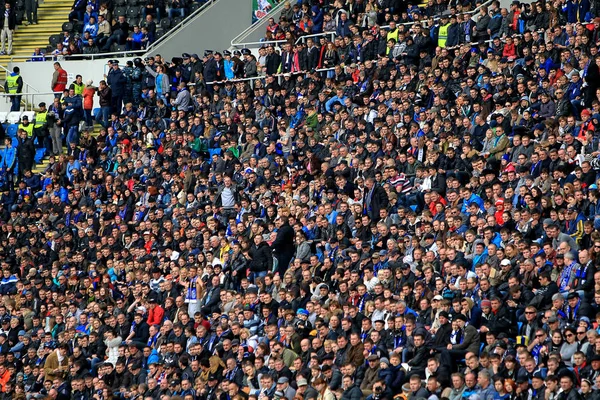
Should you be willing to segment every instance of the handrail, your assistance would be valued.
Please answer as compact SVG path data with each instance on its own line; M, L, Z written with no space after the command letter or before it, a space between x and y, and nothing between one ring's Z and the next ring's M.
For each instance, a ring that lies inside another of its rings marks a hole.
M154 42L149 45L145 50L146 54L147 53L154 49L159 44L166 40L169 37L176 31L180 28L189 23L189 21L201 12L205 10L209 6L213 4L219 0L208 0L203 4L201 6L188 16L187 16L179 23L176 26L172 27L162 36Z
M146 49L138 50L130 50L111 52L92 54L77 54L66 56L70 59L100 59L112 57L120 57L126 54L138 54L143 55L147 53L169 37L177 30L188 23L190 19L218 0L207 0L207 2L203 4L191 14L187 16L179 23L173 27L170 28L165 34L149 45ZM42 57L45 59L38 61L31 61L33 62L56 61L59 56L48 54L44 54L39 56L29 56L17 55L11 56L10 62L17 60L28 60L34 57Z
M249 32L258 24L262 21L269 18L274 14L280 11L280 10L286 2L282 1L276 5L269 12L269 13L259 20L251 24L245 29L236 36L231 42L231 46L236 47L240 47L240 45L237 41L238 40ZM241 46L242 48L247 46Z
M303 35L297 38L295 43L297 44L304 43L309 37L318 38L329 35L333 38L335 37L336 33L335 31L329 31L313 34ZM276 41L254 42L236 43L234 44L232 40L232 46L241 48L248 47L258 44L286 42L288 41L283 40L285 41ZM492 4L493 0L487 0L479 6L472 10L464 13L472 16L477 14L483 6L488 6ZM421 21L414 21L402 23L398 23L397 25L410 26L414 25L417 22L426 22L427 20ZM383 25L379 28L389 28L389 25ZM434 17L434 20L439 20L441 17ZM265 16L266 19L269 16ZM238 37L242 35L240 34Z
M97 59L101 59L111 57L117 57L121 56L126 53L139 54L144 54L147 50L133 50L129 51L123 51L102 53L92 54L76 54L67 56L66 62L73 58L77 58L86 59L91 58L91 60ZM38 56L31 55L31 56L18 55L12 56L10 62L13 62L14 60L31 59L35 57L43 57L45 60L35 61L30 62L35 62L56 61L60 57L65 57L63 56L57 56L49 54L43 54Z
M273 44L284 43L288 41L286 40L270 40L272 41L268 41L248 42L242 44L245 46L232 45L232 47L236 47L237 48L241 47L243 48L254 45L260 45Z
M239 78L227 80L219 81L205 82L206 86L217 84L224 84L229 82L232 83L237 83L249 81L251 82L264 79L268 76L262 75L254 77L246 78ZM273 74L269 76L277 77L279 80L287 75L296 74L306 74L308 71L300 71L292 73L290 72ZM335 69L335 67L331 67L333 68L328 68L316 69L315 72L323 72L330 71ZM188 86L194 86L196 83L188 83Z
M31 96L32 101L35 95L39 95L40 93L37 89L28 83L24 80L23 79L23 84L26 90L26 93L22 94L25 96L25 109L27 109L29 103L28 100L28 96ZM0 64L0 69L4 71L7 75L13 73L9 69L1 65ZM11 94L3 93L2 94L9 95ZM35 92L29 92L33 90Z
M10 93L2 92L0 94L0 98L4 98L8 101L9 97L18 96L22 97L21 101L24 103L24 110L25 112L29 111L33 111L34 107L37 107L35 103L35 96L52 96L62 94L62 92L39 92L23 92L14 94ZM29 89L36 89L28 85Z
M24 92L13 94L15 93L10 93L0 92L0 96L17 96L36 95L52 95L63 94L62 90L61 92Z

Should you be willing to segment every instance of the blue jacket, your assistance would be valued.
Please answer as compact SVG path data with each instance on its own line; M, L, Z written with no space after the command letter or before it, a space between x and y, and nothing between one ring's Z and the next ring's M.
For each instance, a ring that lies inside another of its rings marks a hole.
M577 83L571 82L568 87L567 91L569 98L569 100L574 100L578 97L582 97L581 85L582 87L582 80L580 79Z
M343 96L341 98L336 95L337 96L334 96L326 102L325 106L327 111L330 112L331 112L331 108L336 101L344 105L344 102L346 98L347 97Z
M234 73L233 69L234 63L232 60L224 60L224 71L226 79L234 79L235 76Z
M106 83L111 87L113 97L114 96L123 96L124 92L126 86L127 80L121 69L111 69L107 75Z
M16 160L16 148L11 146L3 149L0 154L1 158L1 163L2 169L5 169L14 168Z
M336 32L337 36L339 36L343 37L351 34L350 30L349 28L351 24L350 20L346 19L345 23L340 17L337 27Z
M313 14L312 19L313 24L312 33L321 33L323 29L323 13L320 7L316 5L314 5L311 10Z
M3 278L0 282L0 294L4 295L11 294L15 294L16 292L16 284L18 280L18 278L14 275L12 275L8 278Z

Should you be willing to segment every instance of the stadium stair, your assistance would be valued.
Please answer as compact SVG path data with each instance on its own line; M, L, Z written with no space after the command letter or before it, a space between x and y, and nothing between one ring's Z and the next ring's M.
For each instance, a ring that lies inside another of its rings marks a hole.
M13 49L12 56L31 56L36 48L40 48L44 51L49 44L48 39L49 34L61 32L62 25L68 18L72 3L71 1L57 0L44 0L38 7L38 25L24 25L26 24L19 25L13 37ZM0 65L6 67L11 59L10 55L0 56ZM0 76L4 81L4 73Z

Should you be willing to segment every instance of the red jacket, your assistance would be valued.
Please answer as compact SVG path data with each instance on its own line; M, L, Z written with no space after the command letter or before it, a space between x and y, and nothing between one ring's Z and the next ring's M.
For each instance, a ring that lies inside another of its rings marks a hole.
M68 73L62 68L58 70L58 76L57 81L52 90L55 92L63 92L66 88L68 77Z
M147 322L149 326L156 325L162 325L163 320L164 316L164 310L161 306L157 304L151 309L149 309Z

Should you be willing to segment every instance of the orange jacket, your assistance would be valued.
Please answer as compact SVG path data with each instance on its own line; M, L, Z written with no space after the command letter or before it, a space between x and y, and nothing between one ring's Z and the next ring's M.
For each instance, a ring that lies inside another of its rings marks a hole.
M7 370L4 371L6 372L2 375L0 375L0 382L1 392L4 393L6 392L6 383L10 381L10 372Z

